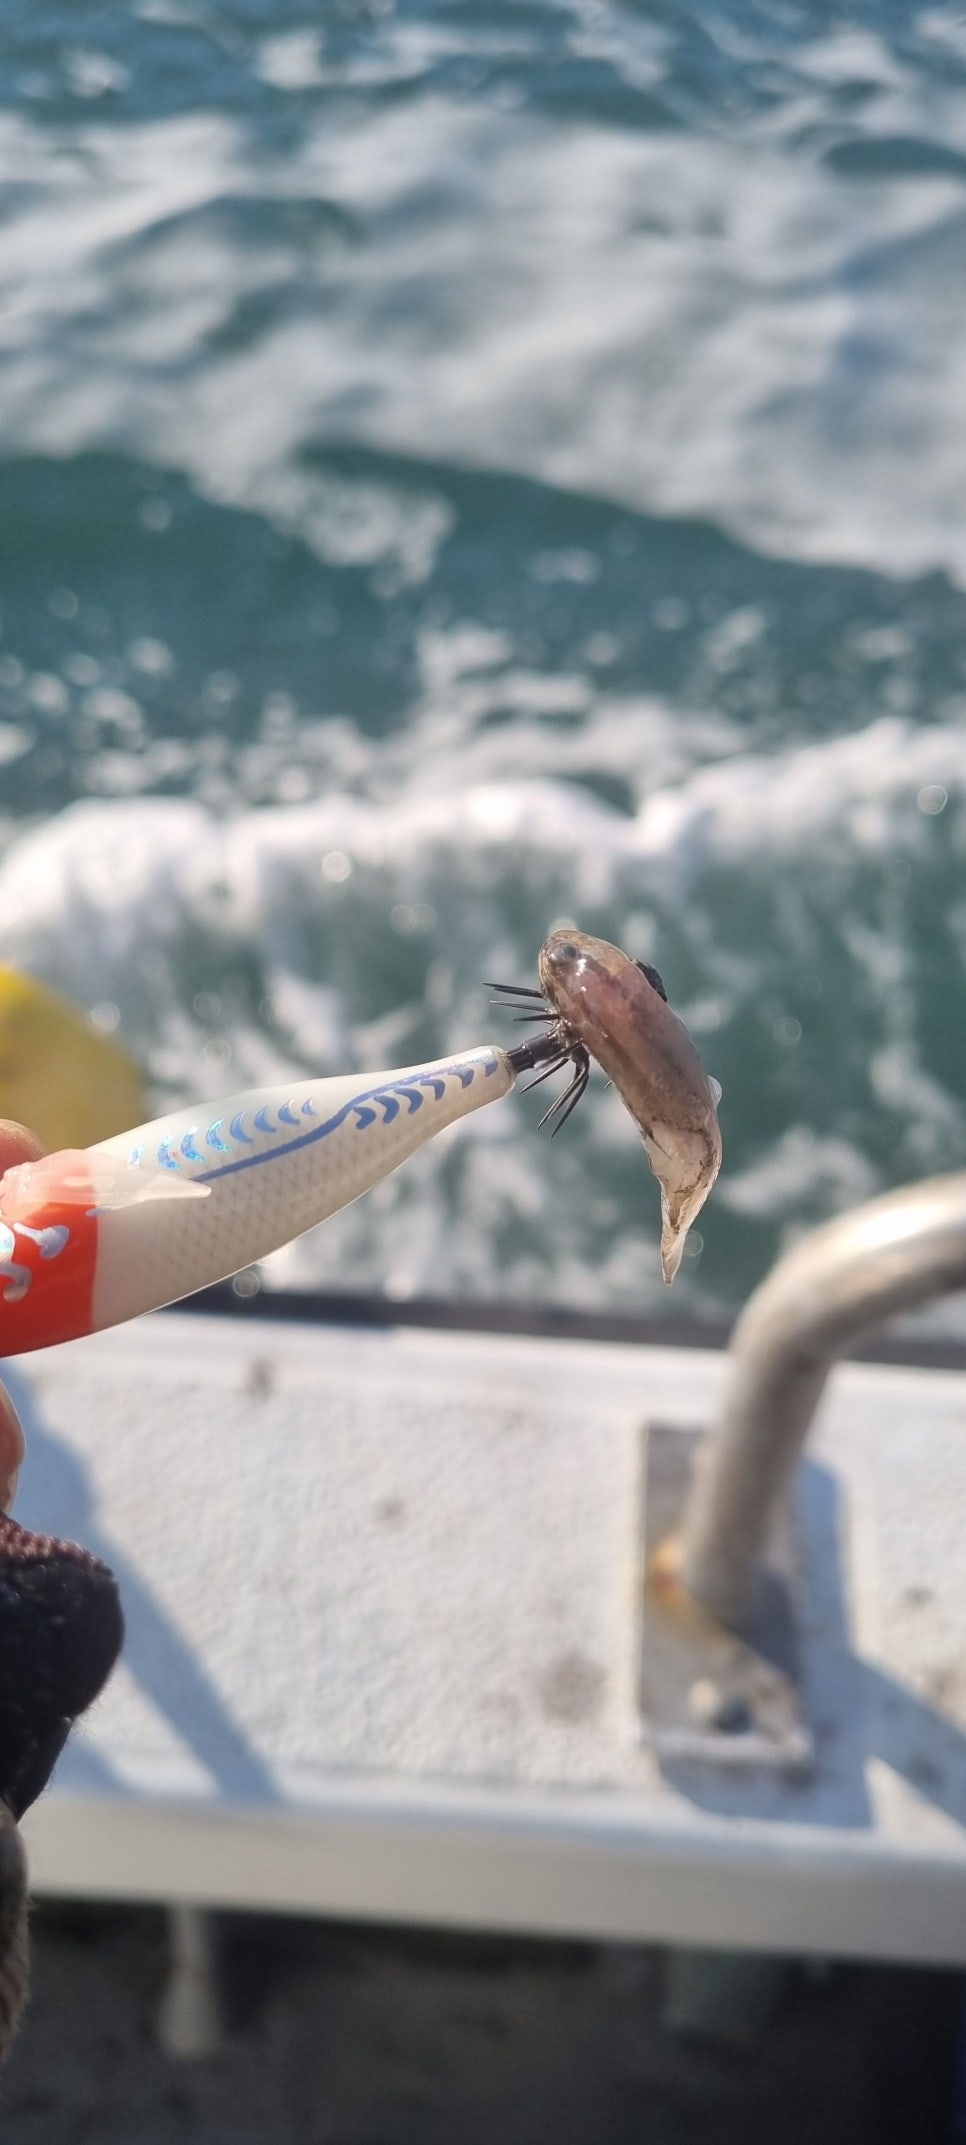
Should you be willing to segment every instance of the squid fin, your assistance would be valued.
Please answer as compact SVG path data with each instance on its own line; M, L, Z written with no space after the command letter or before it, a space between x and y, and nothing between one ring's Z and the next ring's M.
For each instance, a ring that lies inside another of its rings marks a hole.
M660 1184L662 1224L661 1261L664 1280L670 1285L680 1267L688 1234L716 1179L721 1159L720 1141L715 1120L712 1125L684 1130L665 1125L653 1127L643 1137L650 1165Z

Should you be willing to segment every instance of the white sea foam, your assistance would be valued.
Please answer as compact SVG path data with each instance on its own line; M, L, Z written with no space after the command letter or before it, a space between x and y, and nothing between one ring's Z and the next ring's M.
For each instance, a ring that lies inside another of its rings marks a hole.
M814 853L816 844L846 842L853 855L885 856L896 839L916 843L926 835L918 820L921 790L932 784L958 794L966 791L966 732L945 725L915 726L883 716L860 731L799 747L776 756L748 755L696 770L684 783L659 790L646 801L627 839L638 855L673 862L684 875L713 860L752 861L761 855L790 858Z
M966 792L966 732L942 725L919 727L885 716L859 732L772 755L731 755L651 791L634 816L619 812L573 783L551 779L453 783L450 769L428 775L417 764L389 801L343 792L291 807L218 817L194 801L147 799L78 805L12 839L0 864L0 953L43 960L68 936L70 964L131 958L148 937L168 938L175 920L219 913L240 938L256 938L325 899L345 900L357 871L382 873L415 889L441 870L476 883L480 859L498 879L502 858L515 870L528 859L554 859L585 899L612 901L659 882L666 898L684 895L707 868L724 864L754 865L757 858L812 859L819 848L879 859L897 844L914 850L930 840L938 792L955 808Z
M301 101L298 140L276 151L229 110L109 123L102 56L87 54L69 123L10 111L0 119L0 175L12 183L0 244L5 375L0 442L61 452L137 438L141 451L188 473L203 494L255 508L325 550L338 539L339 503L303 461L305 444L348 438L414 456L512 468L655 512L709 515L757 547L914 573L939 565L966 580L966 406L961 151L966 93L959 70L940 71L923 19L921 52L845 24L801 45L785 63L784 96L716 108L705 129L607 125L556 110L550 123L528 98L525 37L518 100L445 94L438 72L447 60L492 57L485 36L389 18L354 52L330 60L314 31L270 36L252 56L252 76ZM574 54L644 93L670 93L670 36L606 7L567 10ZM331 210L331 228L305 237L258 225L238 207L247 200ZM241 303L268 299L263 332L219 344ZM400 101L373 93L404 80L412 92ZM415 553L433 543L433 501ZM303 295L295 308L270 303L285 288ZM769 62L749 35L746 67ZM890 152L896 141L923 150L910 161Z

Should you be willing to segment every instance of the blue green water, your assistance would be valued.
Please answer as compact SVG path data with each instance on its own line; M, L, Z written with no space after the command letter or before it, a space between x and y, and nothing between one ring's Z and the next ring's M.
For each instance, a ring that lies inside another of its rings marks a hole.
M726 1169L670 1303L681 1312L727 1313L800 1229L878 1188L966 1161L963 830L966 731L966 24L956 7L658 6L611 0L269 6L265 0L53 6L6 7L0 39L0 952L76 993L143 1056L157 1101L226 1091L310 1065L325 1071L403 1063L507 1031L487 1008L482 975L528 980L545 931L567 917L656 963L722 1087ZM666 1309L656 1257L656 1196L615 1098L600 1083L551 1152L525 1100L500 1105L277 1263L275 1279Z

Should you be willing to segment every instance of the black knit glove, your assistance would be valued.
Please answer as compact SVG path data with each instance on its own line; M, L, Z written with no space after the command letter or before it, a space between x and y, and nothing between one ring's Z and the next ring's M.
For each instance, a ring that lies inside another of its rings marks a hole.
M0 2061L7 2051L23 2008L27 1989L26 1866L16 1822L44 1788L75 1719L98 1696L117 1658L124 1634L117 1584L106 1566L79 1546L30 1533L7 1515L0 1515Z

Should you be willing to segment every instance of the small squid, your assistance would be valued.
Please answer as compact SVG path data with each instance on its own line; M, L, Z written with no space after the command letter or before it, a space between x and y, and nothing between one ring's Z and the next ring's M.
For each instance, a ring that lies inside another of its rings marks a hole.
M721 1092L706 1074L688 1030L670 1008L659 972L605 941L572 929L561 929L548 936L538 956L539 992L522 986L499 986L513 1003L528 999L540 1007L518 1017L542 1021L550 1015L552 1026L529 1045L532 1064L542 1063L541 1079L571 1062L574 1079L547 1112L548 1117L560 1112L557 1130L579 1101L588 1082L590 1057L603 1069L635 1121L661 1189L662 1226L661 1257L664 1280L671 1284L680 1266L687 1234L716 1180L723 1155L716 1106Z

